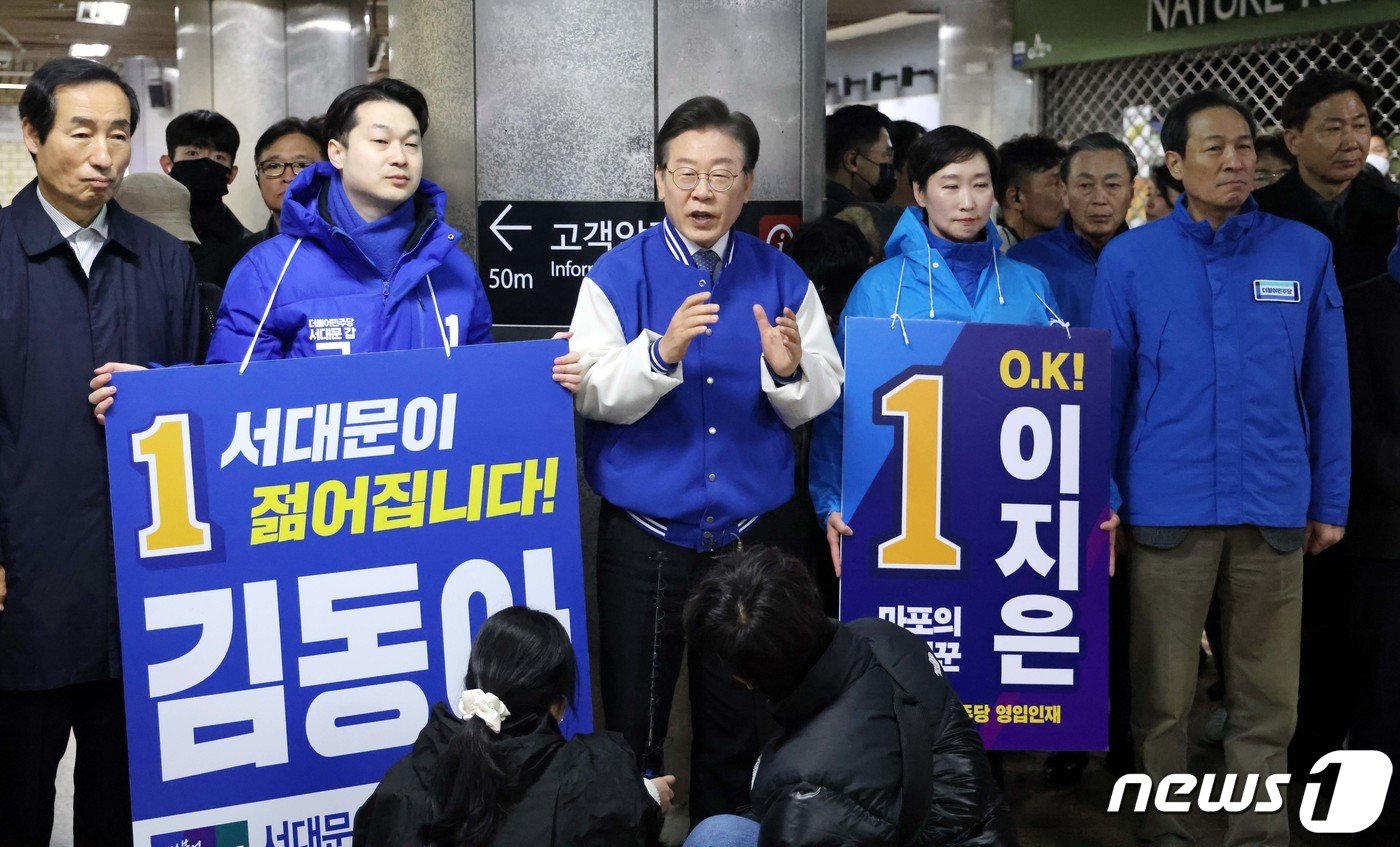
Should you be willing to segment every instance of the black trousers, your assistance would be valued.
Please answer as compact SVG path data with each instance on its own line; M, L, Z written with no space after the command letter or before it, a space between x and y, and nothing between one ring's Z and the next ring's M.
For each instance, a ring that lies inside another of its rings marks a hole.
M1295 785L1301 784L1318 758L1329 752L1340 749L1351 728L1352 710L1340 705L1351 701L1345 694L1353 683L1356 642L1349 614L1357 561L1348 554L1344 545L1337 545L1318 555L1306 557L1304 571L1300 678L1297 725L1288 750L1288 764ZM1364 584L1356 587L1369 591Z
M48 847L54 816L56 771L72 732L76 739L73 839L74 847L113 847L132 844L131 809L124 705L121 680L107 680L36 692L0 691L0 805L0 847Z
M1349 613L1351 639L1348 646L1354 659L1350 690L1336 692L1338 701L1354 703L1349 746L1353 749L1379 750L1387 754L1394 763L1400 764L1400 673L1400 561L1352 559ZM1400 843L1400 779L1393 778L1382 815L1372 827L1356 836L1355 847L1392 847Z
M661 753L682 660L687 657L682 618L683 606L691 590L723 556L735 552L736 543L709 553L671 545L639 528L622 510L605 501L600 511L597 573L600 643L600 674L606 728L623 734L637 755L644 771L665 774ZM688 655L693 737L691 764L690 817L695 822L716 814L734 813L749 803L749 787L753 766L772 726L762 697L737 682L728 671L703 661L693 654ZM743 547L775 543L778 527L765 515L744 534Z

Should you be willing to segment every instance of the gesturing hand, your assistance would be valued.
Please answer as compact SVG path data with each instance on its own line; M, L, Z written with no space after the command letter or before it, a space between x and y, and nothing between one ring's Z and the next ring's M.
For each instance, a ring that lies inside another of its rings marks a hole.
M763 356L774 373L783 378L791 377L800 365L802 354L801 338L794 312L789 308L784 308L782 315L778 317L775 324L770 324L766 312L761 305L755 304L752 309L760 333Z
M669 365L675 365L683 359L692 340L718 321L719 304L709 304L710 292L701 292L686 298L674 314L668 328L658 344L658 354Z

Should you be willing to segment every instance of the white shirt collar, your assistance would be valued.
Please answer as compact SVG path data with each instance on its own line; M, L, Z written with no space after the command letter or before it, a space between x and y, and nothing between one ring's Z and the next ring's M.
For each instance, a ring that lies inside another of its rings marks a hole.
M723 262L730 237L730 232L726 231L716 243L709 248L719 256ZM689 254L692 258L698 251L708 248L703 248L683 235L678 227L676 227L676 232L680 237Z
M91 224L85 228L73 221L46 200L42 190L36 187L36 191L42 207L54 222L62 237L67 241L71 241L75 235L84 229L92 230L104 242L108 239L107 207L105 203Z

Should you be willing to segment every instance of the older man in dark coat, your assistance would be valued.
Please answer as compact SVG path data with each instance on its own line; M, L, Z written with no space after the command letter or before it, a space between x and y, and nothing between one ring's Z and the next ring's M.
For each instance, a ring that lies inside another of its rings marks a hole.
M1393 186L1364 164L1372 132L1369 115L1378 95L1369 84L1340 70L1326 70L1310 73L1286 93L1278 117L1284 128L1284 140L1299 165L1273 184L1255 192L1261 211L1305 223L1323 233L1332 243L1337 283L1345 295L1351 287L1385 273L1400 201Z
M0 844L48 846L52 829L55 772L72 732L76 737L74 845L130 844L132 836L106 457L103 432L87 401L87 383L110 362L179 363L194 358L198 336L198 298L192 261L183 243L110 201L131 159L130 140L139 116L135 95L114 71L91 61L60 58L34 72L19 104L25 139L38 175L0 214L0 604Z

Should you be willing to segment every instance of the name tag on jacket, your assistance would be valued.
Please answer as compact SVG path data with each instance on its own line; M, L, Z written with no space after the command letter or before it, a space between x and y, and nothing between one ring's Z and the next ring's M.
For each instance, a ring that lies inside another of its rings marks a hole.
M1301 301L1300 285L1298 281L1266 280L1253 281L1253 288L1254 300L1258 302L1272 302L1297 303Z

